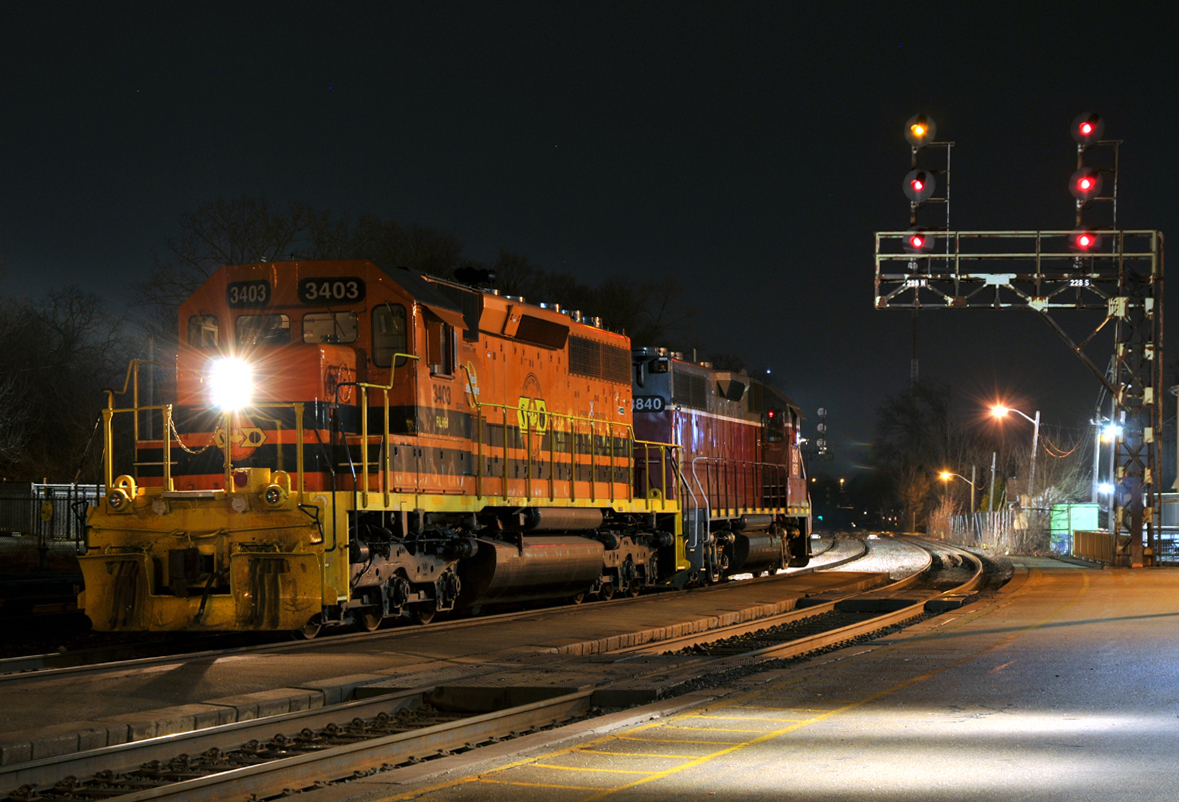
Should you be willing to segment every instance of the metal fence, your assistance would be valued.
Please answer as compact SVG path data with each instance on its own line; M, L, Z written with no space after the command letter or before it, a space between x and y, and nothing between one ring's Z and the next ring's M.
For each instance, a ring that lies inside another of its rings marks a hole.
M1046 550L1049 546L1048 511L1036 509L983 512L948 517L944 535L946 540L963 546L984 546L990 549L1011 553L1027 553Z
M0 495L0 536L38 537L39 542L68 542L81 543L84 536L85 508L96 503L103 496L103 487L94 485L31 484L4 488Z

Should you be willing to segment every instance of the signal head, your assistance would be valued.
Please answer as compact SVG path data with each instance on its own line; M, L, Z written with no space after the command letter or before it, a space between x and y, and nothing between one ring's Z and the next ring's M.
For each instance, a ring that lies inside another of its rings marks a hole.
M927 232L923 228L915 227L908 230L903 243L905 251L911 254L923 254L931 251L934 243L934 237Z
M932 171L917 169L909 172L905 177L903 187L906 196L915 203L923 202L931 197L936 188L936 181Z
M1102 187L1102 177L1098 171L1086 167L1072 174L1070 185L1071 192L1080 201L1087 202L1099 197Z
M1104 131L1104 122L1100 115L1089 113L1080 115L1073 121L1072 130L1072 136L1082 147L1087 147L1100 141Z
M916 114L906 122L905 137L914 148L919 148L934 141L936 133L936 125L932 117L922 114Z
M1101 239L1100 235L1090 229L1082 228L1078 228L1071 233L1069 241L1070 248L1077 253L1091 253L1097 250L1101 243Z

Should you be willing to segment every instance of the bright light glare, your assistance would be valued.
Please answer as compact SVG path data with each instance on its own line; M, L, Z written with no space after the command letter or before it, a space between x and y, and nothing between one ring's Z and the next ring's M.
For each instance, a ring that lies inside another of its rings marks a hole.
M1122 427L1112 424L1108 424L1103 428L1101 438L1103 442L1111 442L1116 438L1121 436L1123 432Z
M944 471L940 473L940 478L944 481L948 481L952 477L952 473Z
M913 189L919 192L922 190L924 185L922 181L916 179L912 181Z
M1098 490L1101 494L1108 495L1113 493L1114 487L1111 483L1103 482L1098 485Z
M242 360L233 358L223 358L214 361L211 366L209 377L212 402L223 409L236 410L250 404L253 387L251 366Z
M1092 180L1086 177L1081 179L1079 183L1082 190L1086 190L1090 189L1093 184Z
M1090 123L1086 122L1080 126L1081 133L1085 135L1091 134L1093 127Z
M1088 247L1093 243L1089 235L1083 233L1078 239L1079 244L1083 247Z
M991 408L992 414L996 417L1004 417L1012 410L1002 405L996 405Z
M914 124L911 129L914 135L919 137L925 135L925 129L923 125L919 124Z

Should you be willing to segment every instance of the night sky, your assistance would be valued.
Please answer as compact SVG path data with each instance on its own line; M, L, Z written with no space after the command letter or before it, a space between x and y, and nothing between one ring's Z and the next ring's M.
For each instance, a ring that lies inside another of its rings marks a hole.
M1122 139L1119 227L1156 229L1179 237L1179 109L1173 44L1179 40L1176 7L1162 4L570 3L191 4L7 4L0 12L0 253L9 261L0 294L34 296L69 283L93 290L120 312L182 215L219 196L265 195L275 207L294 201L440 228L459 236L469 257L491 262L501 247L591 284L618 273L644 280L678 276L712 349L741 355L753 369L768 370L809 415L826 406L840 472L865 459L856 445L871 439L875 408L909 383L910 315L873 309L873 231L905 229L909 210L900 186L910 160L903 123L919 110L937 119L939 139L954 141L953 229L1070 229L1075 209L1066 185L1077 158L1068 125L1083 110L1105 115L1107 137ZM1003 389L1051 425L1084 426L1097 396L1098 383L1043 322L1026 312L942 311L920 316L921 376L953 384L964 410ZM1168 329L1175 333L1179 298L1173 294Z

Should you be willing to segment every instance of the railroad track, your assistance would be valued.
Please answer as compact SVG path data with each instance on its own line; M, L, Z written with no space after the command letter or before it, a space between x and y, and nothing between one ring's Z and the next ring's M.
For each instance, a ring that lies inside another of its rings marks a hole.
M420 688L313 710L253 720L0 768L0 793L7 792L6 802L77 802L117 798L120 802L259 799L474 748L525 733L590 717L621 682L634 684L636 676L644 674L637 652L676 649L681 653L646 666L645 676L659 676L671 693L690 678L760 662L818 651L927 615L930 608L945 609L975 593L982 581L983 563L967 552L938 545L937 550L951 551L973 567L968 580L948 590L922 589L923 578L934 563L932 545L917 543L927 554L922 570L880 589L854 597L860 607L880 606L896 608L878 612L859 611L856 622L839 621L839 605L851 600L824 602L791 614L646 647L616 651L617 663L640 669L575 693L534 686L529 693L552 697L495 710L496 700L508 699L501 686L482 697L468 686L455 693L443 687ZM900 606L896 600L917 593L921 600ZM698 648L706 644L720 643L714 651ZM804 622L823 631L802 631Z
M203 659L229 655L292 651L313 651L353 642L376 642L383 639L392 640L420 633L422 626L407 624L373 632L341 632L312 640L293 640L285 634L227 633L194 634L185 632L182 637L143 642L123 643L60 653L55 652L0 659L0 687L32 672L43 678L50 672L79 674L117 667L121 671L184 659ZM504 622L536 615L536 608L504 613L436 621L426 626L432 631L447 632L495 622ZM789 569L786 573L796 575L809 573L845 565L863 556L867 552L860 541L861 549L843 557L801 569ZM655 593L634 598L618 597L611 600L591 602L596 606L640 605L653 602L661 594ZM814 556L819 556L831 550L835 541L824 539L824 548ZM771 576L739 580L743 582L766 582L775 579ZM700 589L698 593L723 590L725 584ZM578 609L578 605L565 605L570 612ZM562 608L558 606L547 610L559 613Z
M983 564L979 558L967 551L955 547L908 538L904 540L926 552L926 562L919 570L892 583L848 599L822 601L780 615L684 637L625 649L626 653L647 653L683 650L715 657L739 656L744 659L753 658L779 659L793 657L863 637L877 631L959 606L977 592L983 581ZM942 550L955 554L959 560L973 567L968 580L948 590L913 594L907 592L918 590L923 577L933 564L935 550ZM915 601L905 595L921 595Z

